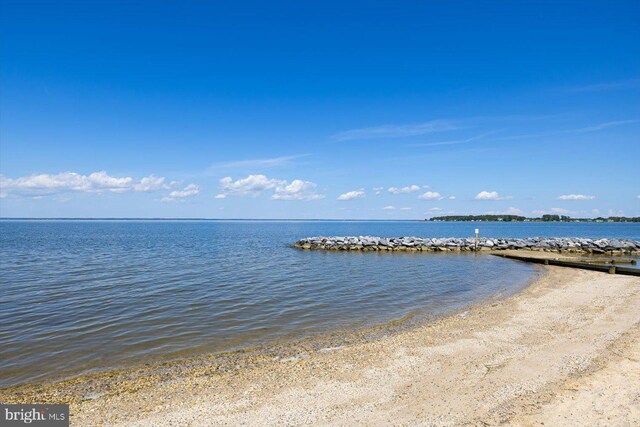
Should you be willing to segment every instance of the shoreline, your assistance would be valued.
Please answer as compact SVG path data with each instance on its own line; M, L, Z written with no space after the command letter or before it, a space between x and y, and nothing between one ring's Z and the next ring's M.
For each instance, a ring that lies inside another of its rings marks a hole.
M76 403L92 399L96 395L116 394L130 389L130 384L144 377L146 385L165 382L167 377L178 377L190 369L195 370L187 375L213 372L232 372L258 364L268 364L274 361L305 357L309 353L350 346L382 339L428 325L439 320L473 310L495 302L510 298L524 291L547 273L539 265L532 265L533 274L520 285L501 289L494 294L463 306L451 308L442 313L429 313L421 309L411 311L399 318L368 326L338 327L305 337L286 336L267 343L218 351L170 357L157 356L122 366L109 367L81 373L65 373L40 380L26 382L0 388L0 403L27 403L33 401L34 396L47 396L46 403Z
M356 339L339 346L314 347L304 340L287 353L240 354L188 360L156 366L153 374L145 369L109 372L59 383L0 391L3 402L38 398L47 402L73 395L71 410L73 424L147 425L221 423L271 424L282 421L295 424L347 424L353 421L364 424L413 423L445 425L509 422L516 420L533 424L573 409L562 401L574 388L584 403L580 416L597 416L640 417L640 390L631 389L630 373L616 368L618 362L640 366L633 353L640 343L640 279L579 270L544 267L547 273L518 293L496 302L474 306L423 325L370 339ZM604 415L592 411L598 397L589 391L595 387L638 409L621 413L619 408L609 408ZM614 384L608 384L615 378L625 378ZM591 381L597 385L582 386Z

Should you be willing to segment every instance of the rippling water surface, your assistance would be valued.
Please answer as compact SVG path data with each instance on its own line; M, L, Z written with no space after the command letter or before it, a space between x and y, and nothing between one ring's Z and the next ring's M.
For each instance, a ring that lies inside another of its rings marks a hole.
M361 235L447 237L468 237L479 226L483 235L493 237L564 236L640 238L640 226L625 224L497 224L388 222L156 221L0 221L0 386L80 374L92 370L125 366L152 358L179 357L201 353L225 351L287 339L300 338L338 328L354 328L384 323L414 312L434 316L478 301L501 291L519 290L535 272L531 265L486 255L394 254L299 251L288 246L298 238L316 235Z

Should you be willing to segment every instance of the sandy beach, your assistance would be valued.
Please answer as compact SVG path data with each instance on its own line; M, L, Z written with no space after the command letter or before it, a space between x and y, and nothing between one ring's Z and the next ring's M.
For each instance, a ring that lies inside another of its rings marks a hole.
M21 388L3 392L3 400L18 401L38 397L42 400L72 401L72 425L160 426L165 425L492 425L639 425L640 413L640 278L545 266L546 275L516 296L448 316L432 323L372 340L312 350L299 345L286 357L250 357L234 368L220 370L221 363L202 360L126 372L107 373L46 386Z

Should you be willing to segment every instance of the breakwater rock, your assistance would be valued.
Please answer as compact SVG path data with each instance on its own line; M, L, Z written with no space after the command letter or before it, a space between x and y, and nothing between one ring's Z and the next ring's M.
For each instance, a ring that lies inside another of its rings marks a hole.
M368 236L346 236L344 237L313 237L302 239L293 244L294 248L314 250L363 251L403 251L407 252L470 251L488 251L512 249L523 249L550 252L617 255L632 254L640 254L640 241L617 239L557 238L479 238L476 246L475 238L430 238L408 237L388 238Z

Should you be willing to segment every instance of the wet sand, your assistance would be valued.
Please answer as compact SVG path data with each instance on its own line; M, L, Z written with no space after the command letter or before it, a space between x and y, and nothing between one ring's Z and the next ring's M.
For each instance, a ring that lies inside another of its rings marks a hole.
M98 374L58 384L23 387L0 392L1 401L71 401L72 424L133 426L184 425L497 425L636 425L640 424L640 278L556 267L545 267L547 274L518 295L437 320L432 323L368 339L363 336L344 345L322 348L322 344L300 344L263 353L198 359L135 370Z

